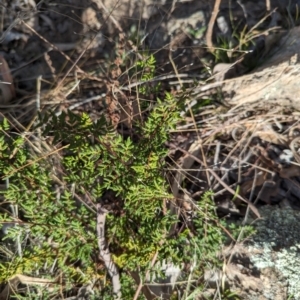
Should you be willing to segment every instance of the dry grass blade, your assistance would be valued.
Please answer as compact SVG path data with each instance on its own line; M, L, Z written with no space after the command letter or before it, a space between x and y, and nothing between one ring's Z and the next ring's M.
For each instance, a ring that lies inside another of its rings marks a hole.
M198 131L203 141L204 152L210 155L206 159L215 167L212 169L208 167L208 171L219 184L214 186L214 189L220 185L233 195L237 193L228 183L228 171L235 179L234 187L240 185L240 195L243 199L238 196L237 198L245 202L248 194L254 190L257 198L268 203L281 199L280 195L287 195L288 191L282 189L281 181L290 186L288 182L291 177L287 174L294 174L297 176L299 172L296 167L289 166L290 163L295 164L294 160L298 161L299 134L298 129L294 130L297 126L297 113L293 116L286 107L281 107L277 105L274 109L267 107L262 103L252 103L251 106L248 104L242 105L235 110L235 117L231 118L231 113L220 114L218 118L211 117L213 113L208 115L200 115L197 117L201 119L201 129ZM297 190L299 178L297 177L293 185L293 194L290 198L290 202L299 192ZM258 170L255 186L252 185L254 173L254 170ZM203 163L199 158L191 156L203 167ZM220 199L221 190L215 190L218 199ZM178 149L187 155L188 151L182 149Z
M213 170L209 169L208 168L208 172L212 174L217 181L228 191L233 195L235 195L241 200L249 205L250 209L254 212L257 217L260 218L260 216L259 212L255 206L246 199L240 196L241 195L236 195L236 193L236 191L235 191L220 179L219 177ZM189 156L195 161L203 165L203 162L198 158L191 154L187 151L179 147L178 146L178 150L182 151L184 153Z
M10 298L10 296L17 292L19 284L28 285L37 285L42 287L46 287L50 291L54 289L54 285L58 284L57 283L48 279L47 279L32 277L20 274L17 274L12 277L8 282L5 287L0 294L0 300L5 300Z

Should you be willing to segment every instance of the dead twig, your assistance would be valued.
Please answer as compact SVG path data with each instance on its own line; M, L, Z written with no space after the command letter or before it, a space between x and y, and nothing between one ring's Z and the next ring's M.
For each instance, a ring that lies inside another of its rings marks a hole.
M102 258L104 262L106 268L112 280L113 290L114 295L115 299L121 299L122 295L121 294L121 286L119 272L116 265L113 261L108 247L107 246L105 238L105 226L106 214L109 212L101 206L98 202L97 207L97 230L98 244L100 255Z
M141 279L138 287L135 293L133 300L137 300L141 291L143 287L143 281L142 283ZM155 252L157 253L155 253L153 258L151 262L151 268L155 265L158 255L158 251ZM150 270L151 269L147 270L145 277L146 279L149 276Z
M270 0L266 0L266 10L269 11L271 10L271 5Z
M218 182L229 192L233 195L234 195L241 200L249 205L250 208L257 217L260 218L260 214L256 207L249 201L238 194L236 196L236 192L224 182L223 182L217 174L211 169L207 169L209 173L211 173ZM179 150L190 157L190 158L199 163L202 165L204 165L203 161L202 161L198 158L184 149L183 149L180 147L176 147L177 150Z
M220 6L221 0L216 0L214 6L211 16L208 26L207 32L206 35L206 41L208 48L209 51L213 53L215 49L212 41L213 29L217 16L219 12L219 8Z
M24 26L25 26L37 36L43 41L49 45L51 51L51 48L56 50L57 51L62 55L70 62L73 64L69 71L68 71L66 76L63 79L63 80L67 77L70 72L74 67L80 72L85 74L85 72L78 66L77 65L78 61L81 57L83 55L84 51L83 52L81 56L78 57L80 58L76 60L75 63L72 61L70 57L63 52L56 46L51 43L37 32L37 31L25 22L22 19L21 21ZM43 54L44 56L44 53Z
M113 17L112 12L109 12L108 10L101 0L94 0L100 10L102 8L104 11L108 16L107 18L109 18L113 23L119 32L120 36L120 38L124 40L137 55L140 60L144 60L143 59L142 55L138 53L137 48L130 39L126 39L126 36L121 26L117 20ZM115 9L119 1L115 4L113 11Z

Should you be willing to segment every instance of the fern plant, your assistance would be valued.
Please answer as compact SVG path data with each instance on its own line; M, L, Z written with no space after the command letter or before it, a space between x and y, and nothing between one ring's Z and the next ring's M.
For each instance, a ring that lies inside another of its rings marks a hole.
M217 263L215 253L223 241L222 232L218 226L210 194L205 195L197 205L198 211L193 234L188 228L176 236L169 236L170 229L178 219L167 209L169 201L174 201L165 178L167 149L164 145L168 139L169 131L174 129L180 119L181 103L167 92L163 100L158 99L145 119L134 122L135 139L121 136L107 121L104 116L94 123L86 113L79 115L69 111L58 116L50 112L39 115L39 121L35 129L39 131L39 138L33 133L18 135L12 133L8 121L4 120L0 127L0 173L5 189L1 190L0 224L6 232L0 244L0 283L6 282L19 274L49 279L51 288L41 288L31 289L31 294L44 299L51 298L58 290L63 291L65 295L74 293L74 289L81 285L94 283L98 288L98 292L103 299L113 299L110 279L99 256L96 229L96 204L100 203L108 212L105 225L105 238L115 264L120 268L123 299L130 299L134 294L134 284L129 272L138 271L142 278L156 255L158 263L166 260L174 263L189 262L194 255L199 261L196 277L200 275L204 269L203 261ZM153 79L155 60L151 55L147 60L137 63L137 69L148 69L140 80L145 81ZM146 94L152 92L146 88L140 87L140 93ZM20 293L17 297L26 299L27 295Z
M95 277L104 280L105 270L101 270L97 256L96 222L94 205L101 200L109 211L106 223L106 237L116 263L123 270L145 270L157 250L160 254L159 259L177 257L176 248L173 240L168 241L166 234L173 221L173 216L163 212L164 201L171 198L168 191L163 172L163 159L166 154L164 144L168 136L168 130L175 126L179 118L175 100L168 93L163 101L159 100L143 126L137 128L137 133L141 138L137 143L128 138L123 138L103 118L96 123L92 122L86 114L78 115L68 112L59 116L49 113L40 118L39 127L43 129L42 136L46 138L51 136L53 140L52 145L60 143L60 160L55 150L49 153L32 146L33 141L25 137L12 137L9 133L9 128L6 121L2 124L0 141L1 153L0 163L2 179L9 183L6 189L1 192L6 204L2 206L3 212L0 216L0 224L17 224L9 229L5 239L20 243L22 249L18 256L13 255L0 262L0 282L8 281L14 274L38 274L54 279L60 273L66 285L77 282L86 282ZM17 205L19 212L17 216L10 212L10 205Z

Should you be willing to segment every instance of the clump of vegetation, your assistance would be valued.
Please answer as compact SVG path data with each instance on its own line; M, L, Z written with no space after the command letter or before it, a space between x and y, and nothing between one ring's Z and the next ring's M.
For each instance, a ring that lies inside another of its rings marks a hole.
M66 289L76 283L85 283L97 278L104 287L106 273L97 257L96 214L95 205L100 202L108 212L105 236L114 261L124 274L130 271L138 270L143 273L148 267L156 252L158 252L158 262L167 259L180 264L198 241L187 242L188 232L184 232L177 237L168 236L169 229L177 220L166 208L168 201L173 201L164 178L164 157L168 154L164 145L168 137L168 130L174 127L179 118L175 99L167 93L163 101L159 100L145 122L136 125L136 130L141 139L134 143L130 137L124 138L103 118L94 124L86 114L77 115L70 112L57 116L48 112L41 118L38 128L42 130L42 138L52 138L52 150L46 149L41 141L34 142L34 137L9 135L9 125L5 119L1 126L1 168L2 179L6 182L6 189L1 192L4 200L2 205L1 224L15 224L9 228L2 247L7 249L5 259L1 260L0 281L5 282L17 274L46 277L54 281L59 277ZM197 245L200 252L204 251L210 253L209 245L213 244L215 249L217 244L206 242L217 237L204 233L200 224L198 240L202 243ZM207 241L201 240L205 235ZM54 145L59 145L55 151Z
M196 288L207 264L217 265L219 261L216 255L224 239L223 232L216 216L211 193L206 193L195 205L194 225L192 230L187 226L175 235L169 233L173 225L181 221L169 209L171 203L175 201L165 177L167 149L164 144L168 141L170 130L174 129L180 118L181 103L169 93L165 93L164 100L157 99L156 104L150 107L148 115L133 122L134 137L120 135L114 126L103 116L96 122L92 121L87 113L77 114L70 111L57 115L49 111L39 116L37 124L32 133L14 134L8 121L4 119L0 127L0 174L5 188L1 190L2 201L0 219L2 233L0 267L0 282L4 283L21 276L30 276L32 283L24 290L14 291L19 299L28 299L28 295L48 299L59 293L64 296L76 294L81 286L92 286L95 298L110 299L114 298L110 272L103 261L97 233L97 205L101 206L106 215L103 250L108 249L120 275L121 291L122 299L131 299L136 292L137 287L131 276L136 271L141 280L145 280L147 272L152 276L164 276L159 266L165 261L178 265L193 262L193 267L181 273L188 278L198 278L193 285L190 280L184 289L186 298ZM147 69L140 80L147 81L153 79L155 61L152 55L148 60L137 64L137 68ZM37 285L33 279L48 279L47 283ZM151 92L141 86L139 92L145 94Z

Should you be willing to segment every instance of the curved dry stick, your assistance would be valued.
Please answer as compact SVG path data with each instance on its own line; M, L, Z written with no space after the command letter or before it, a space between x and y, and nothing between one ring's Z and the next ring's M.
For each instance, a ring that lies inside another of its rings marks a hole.
M112 280L113 290L114 295L115 299L121 299L121 288L119 272L116 265L115 264L112 259L111 256L109 249L106 244L105 237L105 223L106 215L108 211L102 207L101 206L100 204L97 204L97 226L98 248L99 246L100 255L102 258L104 262L106 268Z
M206 34L206 41L209 51L213 53L215 49L212 40L213 28L219 11L219 7L221 2L221 0L216 0L214 6L213 13L212 11L211 17L209 22L208 27Z

